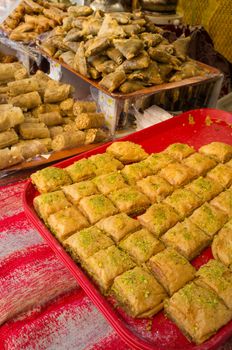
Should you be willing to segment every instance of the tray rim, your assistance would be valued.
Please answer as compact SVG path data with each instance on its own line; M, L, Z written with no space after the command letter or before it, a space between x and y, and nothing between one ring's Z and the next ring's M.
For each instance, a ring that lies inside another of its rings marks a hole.
M91 79L81 74L75 70L67 64L62 61L51 56L43 50L41 46L37 42L37 49L43 56L49 60L59 64L63 67L94 87L111 97L115 99L123 100L136 98L157 93L164 91L169 90L180 87L193 86L203 82L207 83L208 82L216 80L219 78L223 77L222 72L216 68L208 65L204 63L194 60L200 66L198 67L204 68L210 72L204 76L198 76L190 78L184 79L178 82L170 82L152 86L133 92L125 94L118 92L110 92L99 84L99 81Z
M27 199L32 189L34 192L34 187L30 179L26 183L23 195L23 202L24 210L26 215L48 244L63 262L89 297L102 313L123 340L135 349L154 350L164 350L164 347L154 347L151 341L143 339L136 335L126 327L126 322L120 319L113 310L113 308L104 296L100 293L98 289L84 271L72 259L61 245L38 217L33 208L30 207ZM192 350L214 350L232 336L232 319L226 326L230 326L230 331L225 330L221 327L220 334L217 333L207 341L199 345L193 344ZM98 147L91 151L86 152L63 161L54 165L62 168L71 160L81 159L82 157L86 157L94 151L95 154L105 150L113 141L111 141L99 147ZM227 118L232 119L232 114L224 111L220 116L224 115L226 118L217 118L225 122ZM156 128L157 124L153 126L137 132L133 134L141 135L148 129ZM179 115L180 118L193 113L193 111L189 111ZM163 126L170 123L170 125L175 118L162 122ZM130 140L130 135L117 140L117 141L126 140ZM215 111L215 109L204 109L206 112ZM203 109L198 109L197 111L203 111Z

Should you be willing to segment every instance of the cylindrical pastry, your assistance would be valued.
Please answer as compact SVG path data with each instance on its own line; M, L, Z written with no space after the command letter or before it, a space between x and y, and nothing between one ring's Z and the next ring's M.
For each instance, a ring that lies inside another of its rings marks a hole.
M21 80L8 83L8 87L9 89L8 91L10 96L16 96L22 94L28 93L34 91L38 91L39 89L39 85L36 79L30 78L26 79L23 79Z
M104 126L105 122L105 118L103 113L81 113L77 118L76 116L75 122L78 129L82 129L99 128Z
M23 121L24 123L24 116L22 110L18 107L14 107L10 105L1 105L3 106L7 106L3 108L2 109L0 105L0 131L3 131L22 123Z
M52 144L52 149L55 151L59 151L65 149L77 147L84 144L85 142L85 133L81 131L75 131L73 132L65 132L62 134L58 135L53 139Z
M1 132L0 135L0 149L10 146L18 142L18 136L14 129L10 129L12 130Z
M74 104L73 108L73 112L75 116L77 116L82 113L95 113L97 108L96 103L91 101L76 101Z
M38 140L27 140L29 141L25 141L17 143L17 144L10 149L13 151L17 151L21 154L24 159L32 158L38 155L45 153L49 152L48 151L45 145Z
M15 79L14 75L16 71L22 67L22 66L20 63L16 62L14 63L0 63L0 81L1 83L5 82L9 82L14 80Z
M42 138L46 138L50 137L49 129L47 127L44 123L22 123L19 127L19 132L23 139L29 139Z
M50 88L50 87L45 90L44 97L44 102L47 103L53 103L60 102L68 98L72 90L70 85L66 84L61 84L63 85L55 86L53 87L55 88Z
M45 145L45 146L49 152L52 150L52 139L50 138L41 138L43 139L38 139L38 141L44 145Z
M49 127L50 133L50 135L52 139L56 136L62 134L64 130L63 127L64 126L54 126L50 128Z
M50 126L54 126L59 125L63 123L63 119L60 113L56 111L54 112L44 113L39 115L39 120L45 124L45 125Z
M11 103L15 106L22 108L24 110L26 110L34 108L38 106L42 103L39 93L36 91L16 96L10 99L10 103Z
M9 148L5 148L5 149L0 150L0 170L7 168L16 164L21 163L24 159L21 154L16 151L16 152L11 151Z
M69 98L65 100L60 103L60 108L62 112L62 115L67 116L72 118L74 116L73 111L74 102L73 98Z

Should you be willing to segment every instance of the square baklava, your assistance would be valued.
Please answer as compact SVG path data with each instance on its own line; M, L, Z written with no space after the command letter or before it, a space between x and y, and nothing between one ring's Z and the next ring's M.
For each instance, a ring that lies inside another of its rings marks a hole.
M127 271L121 275L115 278L114 283L112 287L112 291L120 305L127 311L130 316L139 318L146 317L150 317L160 311L163 307L163 301L167 296L165 291L163 288L149 272L144 269L140 267L135 267L134 269Z
M78 209L73 206L63 209L55 213L50 215L47 220L48 225L53 234L57 237L58 240L62 242L72 234L76 231L80 230L90 225L88 221L82 214Z
M83 229L77 232L64 241L64 244L66 248L70 253L75 260L80 262L84 262L88 258L96 253L102 249L108 248L114 244L113 241L98 228L92 225L91 227Z
M221 162L224 163L228 161L232 158L232 146L228 144L221 142L212 142L210 143L205 145L200 148L199 151L200 152L215 159L217 162Z
M230 266L232 269L232 218L231 220L227 222L214 238L212 245L212 252L215 259L218 259L227 266Z
M140 225L139 221L134 219L130 217L126 214L125 213L121 213L101 220L95 225L98 227L102 230L109 236L117 243L126 236L130 233L131 233L139 229L141 225Z
M154 176L149 176L137 182L137 186L139 190L145 194L150 200L153 203L157 203L161 201L171 193L173 192L174 188L173 186L169 184L166 180L161 177L157 175L152 175Z
M228 217L224 212L217 208L207 203L204 203L200 208L196 209L192 215L190 216L190 220L208 235L208 236L213 237L222 227L227 221Z
M216 196L221 192L223 191L223 186L219 183L209 178L199 177L199 178L195 180L186 186L186 189L190 190L194 193L200 198L202 203L203 203L210 200Z
M181 143L172 143L174 144L170 144L165 150L165 152L173 158L179 161L189 156L195 152L195 149L187 144Z
M99 192L96 185L90 180L86 180L88 181L83 181L66 186L63 186L62 189L64 193L68 200L74 204L74 205L78 205L79 202L82 198L93 195L98 194Z
M122 250L126 251L137 264L141 264L145 262L154 255L161 251L165 248L164 244L156 238L154 236L151 232L144 228L131 234L120 242L119 246Z
M83 158L83 159L80 160L65 168L65 170L66 170L73 181L74 182L79 182L81 181L90 179L94 177L96 168L92 162L88 159Z
M161 238L162 242L167 246L173 248L182 255L188 260L191 260L201 253L201 251L209 245L211 241L210 237L188 219L187 219L182 222L177 224L172 228L165 233Z
M153 204L144 214L139 216L138 218L139 222L155 235L158 238L170 228L176 224L179 220L180 219L179 215L175 212L173 208L166 204L162 203L158 204Z
M201 344L217 332L220 328L231 320L232 313L214 292L197 285L194 283L190 283L173 295L170 299L166 299L164 305L167 316L177 324L177 325L188 338L189 340L194 342L197 344Z
M116 207L113 204L108 198L101 194L98 195L94 195L80 199L79 206L80 209L89 220L91 224L95 224L98 221L106 217L116 214L118 211Z
M71 206L71 204L66 198L63 192L61 191L53 191L55 192L45 193L40 195L34 198L33 203L35 209L38 215L46 222L47 218L52 214L58 212L58 211L66 208Z
M179 215L181 219L184 219L185 217L190 215L193 211L193 210L201 205L201 202L198 196L189 190L182 188L183 189L178 189L176 190L169 196L163 202L171 206Z
M131 269L131 268L135 267L135 264L128 254L114 246L110 247L99 251L90 257L85 260L84 265L87 271L99 286L103 292L107 292L113 283L113 280L119 275L126 271Z
M72 181L69 175L65 170L55 167L49 167L38 171L31 175L31 178L32 182L40 193L45 193L55 191L61 188L61 186L72 184Z
M169 183L175 187L180 187L188 183L195 177L196 177L196 172L192 169L183 164L176 162L169 164L159 172L159 175L169 182Z
M184 164L191 168L196 172L198 176L202 175L202 176L206 174L206 173L217 165L217 163L214 159L207 156L203 154L196 152L183 160L183 164Z
M155 255L151 257L147 264L151 270L155 277L159 282L163 286L170 296L172 295L195 277L195 268L191 265L189 261L176 251L171 248L166 248L166 249Z
M118 172L114 172L107 174L99 176L98 176L93 180L97 187L99 191L105 195L107 195L112 192L120 189L127 186L127 185L122 175Z
M129 215L135 215L143 212L149 207L150 203L149 199L142 193L137 190L136 188L128 186L117 191L113 192L109 195L109 197L114 204L119 210L121 212L123 212Z

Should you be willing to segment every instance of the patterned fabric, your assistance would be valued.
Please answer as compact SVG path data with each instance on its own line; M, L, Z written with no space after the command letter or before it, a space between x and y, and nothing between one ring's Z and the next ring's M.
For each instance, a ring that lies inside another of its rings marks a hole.
M184 22L191 25L201 25L207 30L211 37L214 43L215 49L220 53L232 63L232 38L231 34L232 30L232 5L231 0L195 0L189 1L183 0L179 0L178 9L176 10L184 16Z

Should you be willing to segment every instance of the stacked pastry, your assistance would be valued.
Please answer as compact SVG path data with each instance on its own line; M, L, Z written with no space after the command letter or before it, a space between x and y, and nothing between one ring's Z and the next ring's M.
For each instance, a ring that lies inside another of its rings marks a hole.
M103 113L97 113L97 107L95 102L85 101L76 101L71 97L72 91L72 86L67 84L60 83L51 79L43 72L39 71L33 76L28 76L26 69L19 62L14 63L0 63L0 91L5 100L1 101L5 104L0 104L0 169L6 168L32 158L38 155L47 153L51 151L57 151L77 147L86 144L94 143L102 141L107 138L107 133L102 128L105 124L105 119Z
M9 35L9 38L12 40L26 42L30 42L36 39L36 37L40 34L48 31L60 24L67 14L67 4L64 4L57 1L41 0L36 1L30 0L23 0L20 4L4 22L1 26Z
M200 148L198 152L191 146L179 143L170 145L162 152L148 155L141 146L127 141L113 143L107 148L105 153L82 159L63 169L51 167L38 171L30 177L40 194L34 200L34 209L58 240L91 277L105 295L112 294L131 317L151 317L164 307L167 314L193 342L202 343L232 318L232 234L232 146L219 142L213 142ZM190 262L212 243L213 254L216 260L211 260L197 271Z
M192 61L187 58L187 50L190 38L181 38L170 44L163 35L163 31L152 23L141 12L127 13L114 13L106 14L98 11L94 12L90 7L84 6L72 6L68 8L68 16L64 18L62 26L55 28L41 45L43 51L65 63L84 76L96 80L100 80L100 85L111 92L118 90L123 93L127 93L139 90L145 87L163 83L168 81L175 82L187 78L199 75L206 74L206 72L202 70Z

